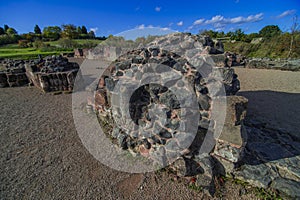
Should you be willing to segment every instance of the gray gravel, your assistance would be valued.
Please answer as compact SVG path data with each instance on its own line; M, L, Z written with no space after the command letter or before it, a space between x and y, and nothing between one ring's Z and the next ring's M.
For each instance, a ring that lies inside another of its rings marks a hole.
M0 91L0 105L1 109L0 116L0 133L1 137L0 144L1 151L0 164L0 199L7 199L123 199L127 198L138 199L163 199L167 198L176 199L183 199L204 198L203 194L187 188L184 184L171 182L169 177L152 173L137 175L119 172L103 165L93 158L81 143L74 126L71 109L71 95L67 94L57 95L43 94L35 88L2 88Z

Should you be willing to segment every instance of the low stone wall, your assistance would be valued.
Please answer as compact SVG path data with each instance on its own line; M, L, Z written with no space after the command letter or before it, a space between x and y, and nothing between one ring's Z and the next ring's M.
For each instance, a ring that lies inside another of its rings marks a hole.
M73 89L74 84L75 80L78 70L70 70L65 72L47 73L38 72L32 73L34 72L27 71L26 74L32 84L39 88L43 91L45 92L58 91L72 91Z
M278 59L260 58L255 58L251 59L248 59L245 66L247 68L266 69L284 70L291 71L300 71L300 60L298 59Z
M68 59L61 56L49 56L42 59L41 57L39 60L19 61L7 60L3 60L1 64L3 69L7 70L0 72L0 87L8 87L21 86L28 85L28 83L32 84L41 89L45 92L56 91L72 91L74 84L75 79L79 70L79 65L76 63L72 63L68 61ZM80 74L78 74L80 79Z
M78 49L74 49L74 57L77 58L87 58L89 54L90 49L86 48L83 49L79 48Z
M5 69L5 70L0 72L0 87L8 87L23 86L28 84L28 79L25 73L25 63L26 62L22 61L2 60L0 63L0 68Z

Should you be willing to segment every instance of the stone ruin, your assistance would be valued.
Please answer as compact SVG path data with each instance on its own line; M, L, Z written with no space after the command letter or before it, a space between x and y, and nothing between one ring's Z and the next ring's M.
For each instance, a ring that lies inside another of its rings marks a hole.
M246 63L245 68L266 69L283 70L294 71L300 71L300 60L298 59L279 59L261 58L249 58Z
M210 45L206 46L207 38L203 36L177 33L158 38L146 46L139 49L129 51L112 62L101 77L94 95L94 102L90 101L89 103L98 115L100 124L109 124L109 128L105 128L105 134L120 148L128 151L133 155L140 155L154 161L164 167L169 166L179 177L192 176L197 176L197 185L211 190L216 168L220 174L229 173L239 161L245 142L242 136L244 128L242 123L246 113L248 99L235 95L240 88L239 80L231 67L220 67L215 64L209 53L219 52ZM217 120L219 116L212 111L218 107L227 115L219 137L215 138L213 131L220 128ZM190 96L191 92L196 94L195 98ZM196 107L189 106L196 101ZM195 135L189 134L195 130ZM147 76L152 73L156 74L153 76ZM120 105L125 105L125 109ZM207 142L206 138L210 138Z
M74 84L76 76L79 70L79 66L77 63L69 62L68 59L61 56L51 56L41 60L37 62L31 62L27 63L26 68L26 74L31 82L37 87L41 89L45 92L56 91L72 91Z
M25 73L25 62L23 61L16 61L6 60L2 60L0 64L1 68L6 70L0 71L0 88L4 87L8 87L21 86L28 84L28 79Z
M79 65L76 63L69 62L67 58L60 56L48 56L43 59L24 61L3 60L1 64L3 69L4 68L7 70L0 72L0 87L5 87L22 86L32 84L40 89L45 92L58 91L72 91L73 89L75 79L77 74L79 70Z

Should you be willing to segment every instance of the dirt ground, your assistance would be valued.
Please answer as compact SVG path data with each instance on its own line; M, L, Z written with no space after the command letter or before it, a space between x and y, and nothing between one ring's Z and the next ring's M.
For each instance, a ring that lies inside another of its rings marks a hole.
M0 199L7 199L213 199L202 192L189 188L182 182L175 182L164 172L137 174L130 174L114 170L102 164L91 156L82 144L74 125L71 106L71 94L54 95L50 94L44 94L34 87L23 87L21 88L0 88L0 95L0 153ZM297 122L299 125L299 106L295 103L300 102L300 73L265 70L243 69L235 69L241 81L242 89L240 94L249 98L249 116L273 117L276 122L283 120L283 125L292 130ZM257 199L253 192L248 192L240 185L227 181L216 194L215 199Z
M248 107L247 118L254 118L265 122L276 129L283 129L298 138L300 138L299 126L300 120L300 72L283 71L277 70L255 69L234 68L241 83L241 90L237 95L245 96L249 100Z

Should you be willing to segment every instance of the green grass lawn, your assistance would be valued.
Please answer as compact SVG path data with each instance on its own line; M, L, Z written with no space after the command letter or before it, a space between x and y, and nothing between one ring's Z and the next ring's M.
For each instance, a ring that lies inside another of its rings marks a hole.
M86 44L87 43L91 43L97 45L101 43L102 41L102 40L86 39L73 39L73 41L80 45ZM59 46L59 41L57 40L58 41L53 41L45 42L45 43L50 45L51 46Z
M0 47L0 58L20 59L31 59L38 58L38 55L46 56L49 55L57 55L63 52L73 52L71 51L56 51L58 50L50 51L42 51L38 49L32 48L14 48Z
M38 55L46 56L49 55L58 55L62 53L69 53L73 52L73 50L61 49L59 47L59 41L51 41L49 42L45 42L45 44L49 44L50 48L46 48L42 50L41 49L31 48L21 48L16 44L11 44L0 46L0 58L18 59L17 60L23 59L25 60L38 58ZM101 40L83 39L76 39L75 42L80 45L88 44L92 44L96 45L101 43L102 41Z

